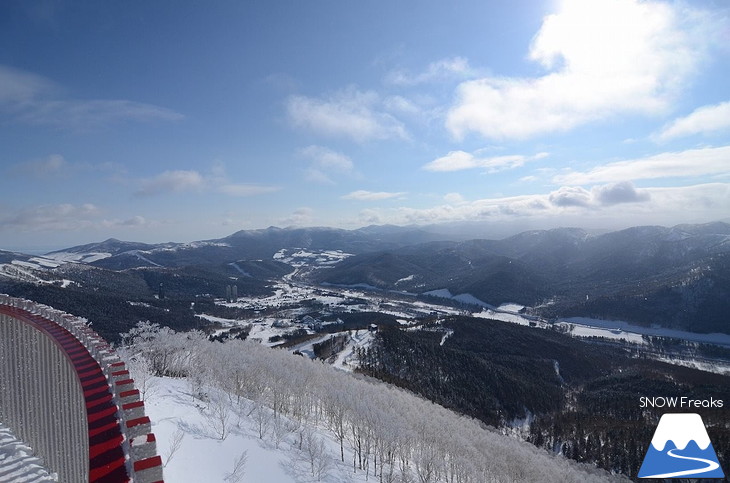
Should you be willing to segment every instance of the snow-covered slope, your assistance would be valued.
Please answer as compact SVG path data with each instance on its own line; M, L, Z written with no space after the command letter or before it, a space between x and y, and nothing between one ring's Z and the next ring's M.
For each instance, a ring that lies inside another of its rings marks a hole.
M32 449L17 439L10 429L5 426L0 422L0 482L17 483L49 483L58 481L54 475L50 474L48 470L43 467L43 463L40 458L33 456Z
M352 467L334 458L339 452L338 444L320 429L303 427L294 420L286 418L279 423L285 425L284 429L272 428L273 424L267 420L264 436L260 437L255 414L247 415L249 411L256 410L255 405L249 402L232 411L229 416L229 433L222 440L215 428L215 401L206 402L191 397L189 387L184 379L155 378L146 399L146 410L153 422L153 430L158 442L158 450L165 464L164 473L166 481L182 483L215 482L242 482L275 483L317 481L337 483L366 481L364 473L352 474ZM326 463L318 462L313 476L310 461L311 444L324 443L323 452ZM246 463L234 476L235 464L244 454ZM176 438L179 442L179 448L173 453ZM300 437L304 438L301 451L298 445ZM274 415L269 407L260 409ZM345 460L352 461L349 454ZM218 394L209 398L222 397ZM274 431L281 433L278 437Z
M254 481L258 483L378 481L421 481L438 482L459 481L584 482L613 480L609 474L594 467L579 464L483 426L480 423L381 382L357 376L305 358L248 341L209 342L203 334L194 332L180 333L143 324L125 337L130 369L144 397L166 468L166 480L182 482L219 481ZM245 476L235 473L234 468L245 450L247 458ZM150 367L161 373L187 375L178 379L149 377Z

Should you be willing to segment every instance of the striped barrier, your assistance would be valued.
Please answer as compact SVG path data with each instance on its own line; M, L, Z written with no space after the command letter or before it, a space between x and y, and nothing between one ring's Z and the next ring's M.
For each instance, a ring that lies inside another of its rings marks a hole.
M144 404L125 365L106 342L89 327L86 320L33 302L0 294L0 420L8 426L44 460L49 470L57 473L61 482L77 483L83 481L91 483L162 483L162 460L157 454L155 437L151 432L151 423L144 411Z

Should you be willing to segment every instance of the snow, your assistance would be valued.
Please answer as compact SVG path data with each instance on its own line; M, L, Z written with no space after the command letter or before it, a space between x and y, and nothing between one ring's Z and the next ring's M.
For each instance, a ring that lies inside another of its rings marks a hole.
M529 325L530 322L531 321L521 316L516 314L496 311L491 309L486 309L479 313L473 314L473 317L490 319L513 323L521 325Z
M89 253L91 254L86 254L82 259L81 261L85 263L91 263L107 258L111 257L111 253Z
M395 282L395 285L398 285L399 283L411 281L414 279L415 275L410 275L406 277L400 279Z
M296 268L304 267L311 268L324 268L329 267L353 255L339 250L311 250L299 248L292 249L282 249L273 255L272 259L286 263Z
M163 266L149 259L142 255L140 251L132 251L128 253L135 255L135 256L140 260L150 264L154 266L161 267Z
M568 318L559 319L559 322L565 322L571 324L597 328L601 328L635 334L665 337L676 338L689 341L714 344L719 345L730 346L730 334L713 333L707 334L697 333L657 327L647 327L634 325L628 322L622 321L604 320L581 317L572 317Z
M127 301L128 304L132 306L139 306L149 308L153 307L153 306L149 304L144 302L134 301Z
M251 274L242 269L236 262L233 262L228 264L239 272L244 276L249 277L251 277Z
M322 336L307 340L308 341L298 344L294 345L288 348L291 352L297 351L301 353L311 359L315 358L313 345L321 343L331 338L333 336L330 334L323 334Z
M38 264L26 261L14 260L10 264L26 268L36 269L40 269L41 268Z
M484 302L470 294L466 293L467 294L460 294L453 297L452 298L457 301L468 304L481 306L484 307L493 307L493 306Z
M18 440L11 430L0 422L0 481L4 482L23 483L36 483L57 482L56 474L52 474L44 467L40 458L33 456L33 451L29 446Z
M0 274L10 278L28 282L43 284L48 282L38 277L29 270L28 267L23 267L18 264L13 263L11 264L0 264Z
M59 265L69 263L92 263L96 261L111 257L112 253L102 252L87 252L83 253L67 252L55 252L43 256L43 258L55 261Z
M62 264L59 262L40 257L33 257L28 260L42 267L49 268L56 268Z
M423 295L427 295L431 296L444 298L451 299L453 296L449 290L447 289L436 289L438 290L427 291L429 292L424 292Z
M369 347L375 339L375 335L371 332L367 330L360 330L354 332L350 337L344 350L340 352L335 360L332 364L334 368L350 372L357 367L357 359L356 352L358 348L364 349Z
M693 359L687 359L672 357L657 355L659 356L652 356L657 360L672 364L691 368L703 371L730 376L730 362L725 362L716 360L714 361L705 361Z
M194 316L216 323L220 323L221 325L230 327L238 325L242 322L236 319L232 319L219 317L206 314L197 314Z
M223 441L214 435L210 427L210 419L206 417L208 404L191 396L185 379L154 378L154 392L146 398L145 409L152 422L152 431L156 436L159 453L163 459L165 481L181 483L222 482L233 470L234 463L244 451L247 455L244 475L241 481L263 483L309 482L317 480L312 477L307 463L301 460L293 432L283 441L278 449L268 437L260 440L255 421L243 411L237 412L230 421L231 432ZM320 480L327 483L356 482L366 481L364 473L353 474L351 465L341 463L338 458L339 446L331 437L329 433L319 428L313 428L317 436L324 439L333 464L329 475ZM170 449L177 430L184 434L178 451L170 457ZM345 461L351 461L348 457L346 448Z
M443 346L446 341L454 332L453 330L447 330L444 334L439 344L441 346Z
M452 294L449 289L443 288L445 289L440 289L424 292L423 295L428 295L436 297L445 298L455 300L467 304L473 305L477 305L483 307L493 308L495 307L477 298L471 294L467 293L455 295Z
M504 303L499 306L498 309L502 311L510 312L514 312L516 313L525 308L525 306L520 304L512 303Z
M625 331L618 329L609 329L583 325L574 325L572 330L570 330L571 335L581 337L599 337L616 340L623 340L634 343L643 344L644 342L642 336L639 334Z

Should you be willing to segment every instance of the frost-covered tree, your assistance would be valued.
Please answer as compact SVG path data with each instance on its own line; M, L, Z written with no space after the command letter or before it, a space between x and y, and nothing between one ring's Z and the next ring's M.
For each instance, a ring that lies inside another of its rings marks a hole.
M221 440L225 440L229 434L232 414L230 408L230 404L226 396L220 393L211 395L209 398L208 408L203 412L205 420L209 428L216 437Z
M294 425L294 451L303 459L315 479L325 478L334 458L342 460L352 457L352 470L388 483L480 483L492 481L561 482L569 483L605 481L609 476L604 472L582 466L486 428L479 422L455 413L405 391L371 379L338 371L329 366L246 341L208 342L201 332L180 333L148 323L142 323L125 335L124 343L132 355L144 359L154 374L189 378L191 386L208 395L208 409L214 437L224 439L230 429L230 420L233 409L252 421L261 439L270 435L277 447L286 437L287 423ZM336 456L327 451L321 432L328 432L339 447Z

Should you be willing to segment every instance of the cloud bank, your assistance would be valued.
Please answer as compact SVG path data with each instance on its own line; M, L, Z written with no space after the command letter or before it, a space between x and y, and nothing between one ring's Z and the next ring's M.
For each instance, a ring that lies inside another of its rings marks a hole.
M458 88L457 100L448 113L446 127L458 140L473 131L491 140L524 139L548 133L567 131L585 123L609 118L617 114L657 115L666 112L682 86L693 76L703 56L706 41L698 28L686 28L685 22L698 21L699 16L682 11L682 7L675 4L633 0L564 0L558 13L546 17L529 50L528 58L538 63L548 72L541 77L487 77L462 83Z

